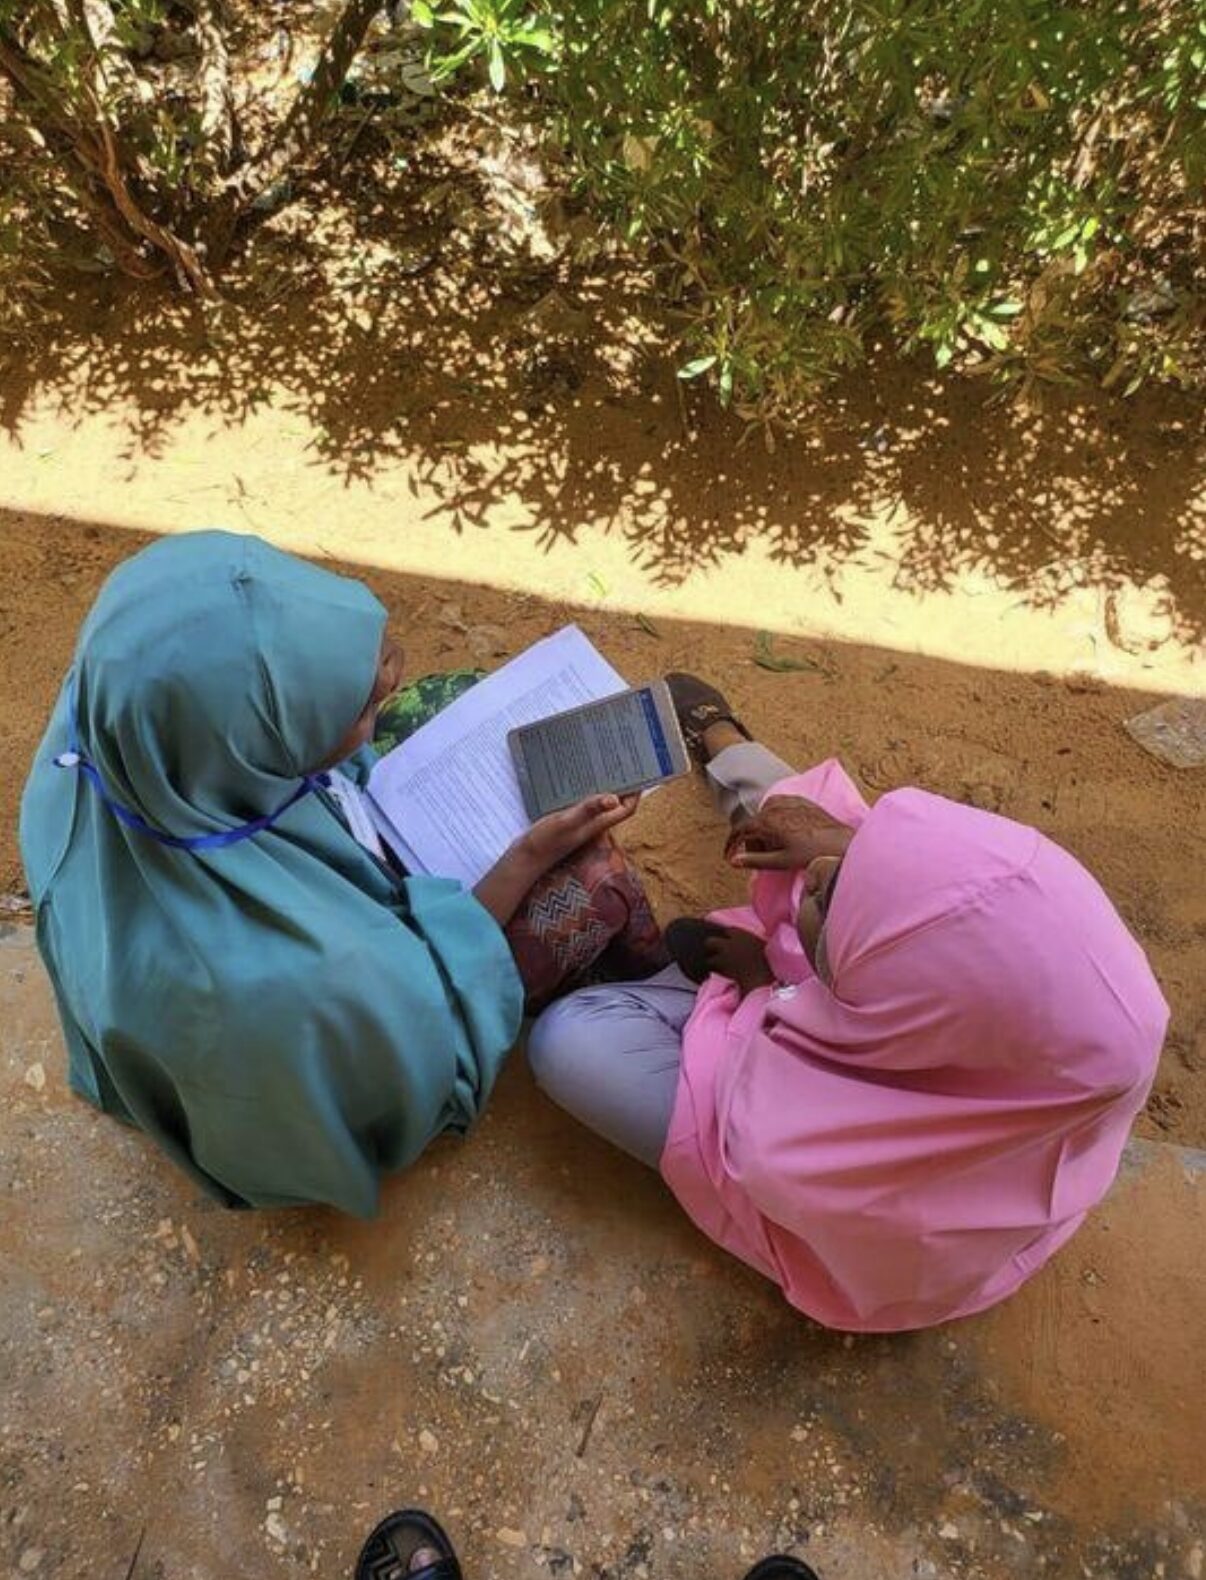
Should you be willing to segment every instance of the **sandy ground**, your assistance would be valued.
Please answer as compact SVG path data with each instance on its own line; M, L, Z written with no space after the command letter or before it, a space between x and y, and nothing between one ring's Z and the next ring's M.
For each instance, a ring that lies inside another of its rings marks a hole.
M544 562L525 537L531 592L474 583L474 570L493 578L503 559L474 538L446 535L440 579L358 566L325 553L322 563L366 575L390 609L414 675L476 660L491 664L574 618L633 681L672 669L697 670L722 680L747 724L787 759L804 765L837 754L869 794L912 783L1036 824L1077 854L1097 874L1150 952L1173 1008L1172 1030L1142 1131L1193 1144L1206 1144L1206 904L1202 874L1206 843L1202 776L1162 766L1144 755L1122 731L1122 721L1158 696L1109 686L1089 672L1031 675L964 664L860 642L775 635L770 651L807 667L779 673L759 667L761 620L755 589L717 587L716 602L732 601L732 618L720 624L671 616L679 592L646 601L647 615L539 596ZM3 579L0 606L5 658L0 746L11 769L0 785L0 880L9 893L22 883L13 830L22 776L69 656L76 629L106 571L144 539L138 533L92 522L0 512ZM736 898L740 882L719 860L719 834L701 790L677 786L647 805L628 837L662 916L696 912ZM358 544L361 524L336 512L337 494L324 511L322 533L327 544Z
M213 524L257 532L368 579L390 607L413 672L503 657L573 617L631 679L688 667L723 681L750 727L801 765L836 753L870 794L916 783L1037 824L1093 868L1150 952L1173 1008L1173 1028L1140 1134L1159 1143L1206 1144L1206 813L1203 778L1154 763L1122 732L1123 719L1164 695L1206 693L1206 501L1199 412L1169 396L1111 408L1087 402L1023 422L976 385L930 386L916 369L878 369L834 393L810 430L770 453L694 403L663 366L637 294L481 265L422 272L448 230L434 197L429 212L353 205L340 213L361 266L332 280L301 221L266 252L270 266L229 320L204 324L170 300L90 293L0 383L0 894L21 888L14 827L21 781L83 616L107 570L151 534ZM241 1573L346 1574L356 1528L402 1497L426 1497L451 1514L478 1574L725 1575L769 1544L817 1554L827 1576L1201 1577L1202 1216L1184 1164L1164 1151L1024 1294L1000 1312L942 1335L847 1345L800 1322L764 1286L698 1241L656 1184L552 1113L515 1062L486 1125L465 1149L441 1149L389 1192L382 1223L357 1227L318 1213L244 1219L215 1212L141 1145L66 1096L50 1008L24 930L4 941L3 1053L4 1453L1 1543L15 1574L124 1573L145 1524L140 1574L210 1580ZM629 839L665 917L735 897L702 789L690 783L647 804ZM374 250L388 227L403 228L418 262L401 274Z

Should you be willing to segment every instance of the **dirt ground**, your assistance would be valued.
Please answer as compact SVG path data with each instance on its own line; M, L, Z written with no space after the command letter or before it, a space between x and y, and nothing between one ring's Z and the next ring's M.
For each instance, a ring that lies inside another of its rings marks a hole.
M747 724L788 759L804 765L837 754L869 795L913 783L1035 824L1079 856L1101 880L1149 952L1173 1009L1172 1027L1142 1133L1190 1144L1206 1144L1206 790L1200 773L1173 770L1145 756L1122 730L1122 722L1161 695L1109 686L1090 671L1029 674L965 664L863 642L766 636L756 590L734 587L732 617L723 624L672 617L682 592L671 590L649 615L540 597L543 563L527 538L529 592L474 583L475 563L490 577L501 562L475 537L446 536L440 580L356 564L363 537L355 504L343 515L338 494L324 500L321 562L366 577L389 607L414 675L471 662L496 663L568 620L576 619L622 672L634 680L672 669L696 670L722 681ZM0 882L9 894L22 885L14 828L22 778L68 660L77 627L107 571L144 538L105 521L122 512L122 486L92 471L76 483L95 503L90 521L0 510L0 623L4 655L0 741L7 770L0 784ZM677 788L646 807L628 837L664 917L711 907L736 896L735 876L720 863L717 831L701 793ZM767 655L803 666L782 672L761 667Z
M413 673L503 658L573 618L629 678L693 668L722 682L751 729L801 765L836 753L870 795L914 783L1036 824L1088 863L1149 951L1173 1009L1172 1030L1140 1134L1152 1142L1206 1145L1206 780L1147 758L1122 730L1124 719L1165 695L1206 693L1206 494L1200 410L1167 394L1114 406L1085 400L1022 417L973 382L934 385L918 367L876 367L831 394L808 430L767 451L675 381L638 279L519 265L491 240L500 222L492 194L417 161L386 202L349 167L345 189L283 218L224 313L206 319L172 299L88 284L0 379L0 895L20 895L15 826L21 782L83 617L107 570L152 534L215 525L253 531L368 580L390 608ZM1027 1576L1201 1579L1202 1193L1171 1149L1153 1153L1052 1269L1000 1312L940 1335L854 1343L816 1331L692 1233L653 1181L543 1104L516 1060L485 1125L465 1149L440 1148L391 1189L379 1224L349 1225L322 1213L244 1219L218 1213L140 1144L66 1095L52 1014L25 928L4 938L4 1293L1 1551L25 1574L124 1573L145 1527L140 1574L210 1580L241 1573L346 1574L357 1529L401 1497L430 1498L465 1533L476 1574L725 1575L772 1544L814 1554L830 1580ZM689 783L648 802L627 838L665 918L736 896L701 787Z
M999 1310L943 1330L891 1339L843 1338L800 1320L769 1285L698 1237L653 1175L576 1127L536 1093L520 1058L509 1064L487 1117L466 1145L441 1144L385 1190L380 1219L363 1225L326 1212L223 1214L140 1140L73 1099L63 1080L54 1014L26 927L0 935L0 1258L0 1572L18 1576L217 1580L250 1574L344 1580L366 1528L388 1508L419 1499L443 1513L472 1576L609 1580L732 1580L771 1548L807 1555L827 1580L1200 1580L1206 1531L1200 1416L1206 1173L1202 1159L1161 1145L1135 1159L1108 1201L1054 1264Z

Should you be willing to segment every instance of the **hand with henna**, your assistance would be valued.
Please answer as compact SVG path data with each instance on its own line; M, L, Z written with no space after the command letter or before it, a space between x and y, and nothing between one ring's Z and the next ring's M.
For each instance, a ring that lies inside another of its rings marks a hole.
M843 857L854 835L853 829L834 818L815 803L803 797L779 796L765 802L759 812L733 831L726 844L725 855L730 864L742 870L804 870L820 857Z

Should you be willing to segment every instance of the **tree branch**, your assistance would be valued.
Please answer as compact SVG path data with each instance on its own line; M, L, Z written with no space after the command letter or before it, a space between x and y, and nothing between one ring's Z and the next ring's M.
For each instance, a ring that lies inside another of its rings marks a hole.
M193 216L200 239L194 246L153 215L139 197L135 166L110 109L115 93L135 104L144 100L146 86L133 69L121 45L111 0L38 0L63 34L84 45L86 63L70 94L62 89L51 72L24 48L15 29L0 23L0 73L12 83L19 110L40 133L55 164L125 272L145 276L159 271L143 250L148 246L169 261L181 286L205 297L214 295L210 270L225 256L241 215L310 152L383 0L345 0L321 49L313 74L296 94L277 131L257 160L234 174L235 141L234 109L225 28L224 0L191 0L201 58L198 81L202 146L209 151L216 182Z
M88 104L92 125L86 124L64 105L45 69L22 48L9 29L0 28L0 73L12 84L18 105L28 105L33 124L38 128L65 179L93 220L119 266L126 272L147 279L163 271L139 252L139 240L147 240L171 262L181 283L199 294L213 296L213 286L192 248L144 213L129 191L116 140L99 103ZM85 89L85 99L92 99L92 91Z
M182 285L202 297L213 298L217 294L206 270L195 250L168 228L160 224L145 213L130 193L115 137L110 127L103 120L100 125L102 144L101 173L117 210L133 232L143 237L167 256L171 262Z
M297 94L286 115L278 133L266 152L237 178L244 207L277 184L288 170L309 150L332 109L351 64L362 45L367 31L382 5L382 0L346 0L343 10L327 38L311 78Z
M117 265L122 272L136 279L149 280L160 278L164 272L165 264L142 253L111 206L97 193L92 183L77 173L66 169L65 177L81 205L91 218Z
M194 0L195 28L201 55L198 83L201 99L200 123L203 145L212 152L214 166L223 176L229 172L234 150L234 118L230 79L229 54L226 41L222 0Z
M145 85L139 79L117 35L116 23L108 0L78 0L80 24L95 53L98 86L121 90L137 101L145 100L147 93Z

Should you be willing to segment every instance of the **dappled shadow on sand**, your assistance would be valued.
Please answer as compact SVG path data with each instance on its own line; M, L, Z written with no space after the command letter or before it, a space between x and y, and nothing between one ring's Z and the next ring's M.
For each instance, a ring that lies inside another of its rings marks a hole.
M51 400L71 415L130 408L129 464L154 453L184 413L204 412L233 425L267 402L292 409L313 466L369 482L385 467L406 466L413 487L458 529L489 524L504 501L509 521L549 545L595 523L622 534L651 579L674 582L761 541L782 563L831 573L852 560L887 559L899 586L935 591L974 569L1016 588L1019 601L1049 606L1075 585L1101 589L1107 635L1126 646L1111 598L1136 585L1153 589L1165 636L1191 642L1206 632L1206 459L1200 409L1187 399L1153 390L1124 403L1093 396L1055 399L1041 415L1023 415L976 380L936 380L921 365L875 365L828 393L803 431L768 445L675 378L663 328L650 313L648 282L613 262L536 261L514 242L482 173L417 146L408 162L384 158L369 130L333 186L317 186L265 228L230 280L228 305L214 312L164 294L94 282L61 297L43 340L7 372L0 390L0 421L18 439L31 402Z

